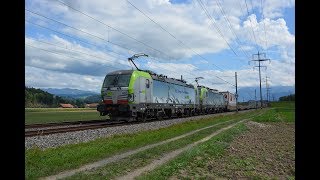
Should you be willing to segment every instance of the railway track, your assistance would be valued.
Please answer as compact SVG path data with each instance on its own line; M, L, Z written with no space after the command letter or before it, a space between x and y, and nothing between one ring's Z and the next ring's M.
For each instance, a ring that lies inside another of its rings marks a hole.
M107 120L86 120L84 121L79 121L67 122L53 123L37 124L33 124L25 125L25 129L38 128L43 128L57 126L74 125L85 124L89 124L97 122L97 123L100 122L104 122Z
M39 124L25 125L25 137L41 136L46 135L58 133L62 133L78 131L85 130L102 128L119 126L135 124L146 123L145 122L137 121L128 122L126 121L115 121L117 122L102 120L93 120L89 121L79 121L71 122L53 123ZM146 122L156 121L158 119L150 119ZM178 117L172 117L170 119L180 118ZM221 114L226 114L224 113L218 113ZM186 117L181 117L184 118Z
M28 129L27 127L25 130L25 137L40 136L58 133L62 133L69 132L85 130L91 129L95 129L108 127L124 125L124 123L125 122L108 122L94 121L92 122L87 122L83 124L67 123L58 123L52 124L48 126L45 125L41 126L40 124L36 126L37 128L41 127L42 129L29 130ZM129 124L138 123L140 122L131 122L129 123L125 123L126 125ZM53 127L51 126L55 126L57 127L49 128L44 128L47 127ZM35 128L35 126L29 126L29 129L30 129L30 127ZM78 125L76 126L67 126L69 125Z

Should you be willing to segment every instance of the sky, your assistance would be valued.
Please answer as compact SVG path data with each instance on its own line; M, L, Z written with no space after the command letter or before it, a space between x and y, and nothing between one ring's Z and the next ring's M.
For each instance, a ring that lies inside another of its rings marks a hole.
M261 75L264 85L267 75L269 86L295 86L295 0L117 0L93 0L89 1L73 0L66 1L58 0L25 0L25 82L26 86L38 88L71 88L99 92L105 75L112 71L135 68L127 59L137 53L143 53L149 56L136 58L135 62L140 69L145 69L174 78L183 77L188 83L195 84L195 77L203 77L198 83L222 91L235 92L235 71L238 78L238 88L259 86L259 72L257 67L258 63L250 60L257 59L256 53L262 53L260 58L271 60L262 62Z

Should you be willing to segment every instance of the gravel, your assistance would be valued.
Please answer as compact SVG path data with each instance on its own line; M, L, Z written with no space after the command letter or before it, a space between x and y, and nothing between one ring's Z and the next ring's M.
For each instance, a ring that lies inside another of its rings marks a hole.
M171 120L156 121L138 124L104 128L98 129L77 131L73 132L61 133L54 134L42 136L29 137L25 137L25 149L29 149L33 147L37 147L43 149L51 148L60 146L68 144L74 144L82 142L87 142L99 138L103 137L107 137L118 134L130 134L135 133L140 131L144 131L158 129L174 125L180 123L188 121L197 120L203 118L213 117L223 115L232 114L236 112L227 112L229 113L224 113L207 115L191 117L183 118L169 119ZM242 111L239 113L248 112L246 111Z

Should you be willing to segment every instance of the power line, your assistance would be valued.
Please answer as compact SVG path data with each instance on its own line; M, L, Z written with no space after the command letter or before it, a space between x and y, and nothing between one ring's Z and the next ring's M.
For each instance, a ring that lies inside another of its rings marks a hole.
M260 87L260 95L261 109L262 107L262 103L263 105L262 101L263 101L262 97L261 82L261 72L260 68L263 67L267 67L265 66L261 66L260 63L264 61L270 61L270 59L265 59L267 58L263 59L260 59L260 55L263 55L264 54L265 57L265 53L261 53L260 54L258 50L258 54L255 54L252 56L257 55L258 57L258 59L254 60L250 60L253 61L258 61L259 65L254 67L258 67L259 69L259 73Z
M64 49L78 53L93 57L103 60L106 60L105 58L101 57L86 53L81 51L71 50L71 49L58 46L52 43L47 42L35 39L33 39L33 40L46 44L57 47L63 49ZM128 66L130 65L126 65L124 64L122 65ZM111 62L112 61L108 61L107 59L107 62ZM112 56L115 58L116 58L118 57Z
M230 30L234 35L236 38L236 42L239 44L242 51L244 55L248 58L249 58L249 56L243 49L241 45L242 45L242 44L238 36L235 32L228 17L228 16L225 12L219 0L216 0L216 1L221 13L226 21L227 21L228 26Z
M101 40L104 41L105 41L111 44L127 50L130 51L134 52L133 50L128 48L115 43L109 40L109 39L107 40L99 36L89 33L85 31L69 25L56 20L43 15L36 12L32 11L28 9L24 9L27 11L34 14L47 19L60 24L73 29L79 31L83 33L91 36ZM46 27L33 23L34 24L38 26L46 28ZM60 32L59 32L59 34L64 34ZM47 29L49 29L48 27Z
M252 31L255 42L257 45L258 46L258 44L256 40L256 37L254 31L252 22L250 18L249 19L251 26ZM248 18L250 16L249 9L248 11L248 6L246 0L245 1L246 7L248 15ZM257 48L257 51L259 51L258 47L255 48Z
M185 43L182 41L178 39L171 33L167 30L154 20L148 16L148 15L138 8L128 0L126 0L130 5L140 12L151 21L155 24L159 26L162 30L166 32L172 37L177 40L180 44L182 44L186 47L192 51L196 54L203 59L208 61L208 60L192 49ZM222 70L223 70L222 68L214 64L216 67Z
M265 25L264 18L265 20L263 10L263 5L262 0L261 1L261 9L262 19L264 26L265 38L266 52L267 50L268 45L267 47L268 42L267 44L267 38Z
M90 35L103 40L107 41L107 42L112 44L108 39L108 41L96 35L94 35L90 33L86 32L82 30L80 30L76 28L65 24L51 18L49 18L39 14L40 13L31 12L30 10L26 9L26 10L30 12L38 15L51 20L56 22L67 26L74 29L78 30L82 32ZM63 35L71 38L75 38L74 37L60 32L52 29L50 28L45 27L38 24L36 24L26 20L28 22L34 25L47 29L52 31ZM80 41L84 43L89 44L95 46L97 46L93 44L85 41L81 40L78 38L76 38ZM217 75L216 77L218 78L229 84L233 85L234 87L234 85L226 81L221 78L220 79ZM124 48L132 51L133 51L133 50L126 48ZM123 46L121 46L117 45L118 46L123 48ZM62 4L64 4L63 2ZM107 24L106 26L108 26ZM115 45L117 44L113 44ZM174 72L173 70L172 72Z
M197 0L198 2L198 3L209 19L210 21L211 19L212 24L216 29L219 34L223 39L235 55L238 56L238 55L235 51L227 41L224 37L221 31L217 25L216 26L215 22L212 17L208 12L204 5L203 4L201 0Z
M76 9L73 7L59 0L56 1L61 2L59 3L63 4L72 9L90 18L108 27L118 32L127 36L127 37L131 37L130 38L135 40L140 43L152 48L152 49L157 50L152 47L132 37L127 34L120 31L114 28L109 25L108 25L97 19L92 17L93 16L88 15L85 13L77 9ZM217 75L216 77L234 86L234 85L226 81L221 78L219 78ZM231 49L234 51L227 41L224 39ZM222 37L224 36L221 33ZM156 50L160 52L162 51ZM237 55L235 52L234 53Z
M95 18L75 8L59 0L55 0L57 1L73 10L87 17L89 17L89 18L94 20L108 27L109 28L114 30L128 37L129 38L134 40L141 44L142 44L147 47L153 50L161 53L165 55L170 58L175 59L171 57L162 51L155 48L135 38L115 28Z
M52 29L50 28L45 27L35 23L31 22L27 20L25 21L29 23L40 27L54 32L57 33L61 34L70 38L77 39L79 40L79 38L76 38L74 37L60 32ZM86 41L81 40L81 42L91 45L95 46L94 44L86 42ZM48 50L42 49L42 50L50 52L56 54L58 54L58 53L53 52ZM169 71L180 76L180 74L178 74L174 71L170 70L167 71ZM163 69L163 67L158 66L154 64L154 66L158 67L159 68ZM161 62L157 60L153 57L152 57L154 60L160 63L161 63ZM76 59L78 58L72 57L70 57ZM63 55L61 54L59 54L59 55ZM132 51L134 52L133 49ZM71 56L66 56L69 57Z
M24 44L26 45L37 49L41 49L39 50L45 51L50 53L55 54L66 57L80 60L81 61L88 62L94 64L102 65L108 67L114 68L115 69L119 69L120 71L120 69L113 66L109 66L105 64L93 62L88 61L81 59L77 57L67 55L56 52L41 48L31 45L27 43Z

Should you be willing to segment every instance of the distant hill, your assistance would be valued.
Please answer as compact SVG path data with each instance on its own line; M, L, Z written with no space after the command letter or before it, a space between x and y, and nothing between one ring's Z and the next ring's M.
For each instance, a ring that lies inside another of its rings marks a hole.
M90 91L78 90L79 89L64 88L60 89L56 88L49 88L45 89L41 89L52 94L63 97L74 98L72 99L80 98L85 99L87 97L95 95L99 95L99 93L94 92Z
M94 103L99 103L101 100L100 94L88 91L83 91L75 89L71 89L67 88L63 89L54 89L52 88L46 89L47 91L41 89L37 89L32 87L25 87L25 107L35 108L36 107L59 107L60 102L61 103L65 103L75 105L78 107L85 107L85 104Z
M25 87L25 107L31 107L35 108L38 107L58 107L59 103L61 102L65 102L62 98L58 96L54 96L54 95L40 89L38 89L30 87Z
M287 96L291 94L295 94L295 90L294 86L271 86L270 93L270 100L274 100L278 101L280 97L285 96ZM256 90L256 96L258 101L260 98L260 92L259 87L245 87L243 88L239 88L238 91L239 97L238 101L241 102L243 101L254 100L255 94L255 88ZM265 87L262 87L262 96L265 101L266 98L266 91Z

